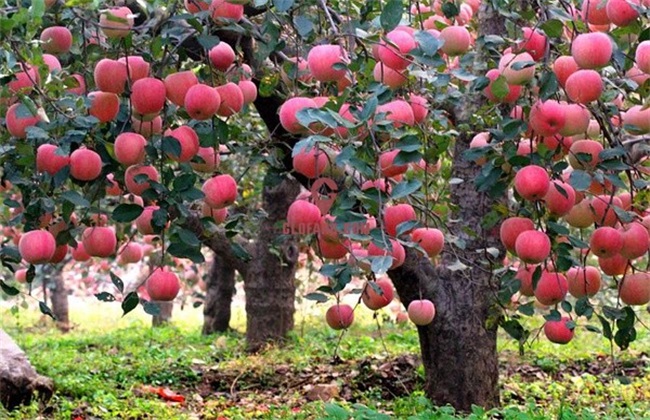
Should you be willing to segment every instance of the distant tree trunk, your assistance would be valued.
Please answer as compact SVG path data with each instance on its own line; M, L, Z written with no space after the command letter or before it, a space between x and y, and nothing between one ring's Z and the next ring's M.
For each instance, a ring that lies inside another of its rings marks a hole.
M172 317L173 305L173 301L159 301L155 302L158 306L160 310L159 314L152 316L152 327L162 326L171 322Z
M412 300L423 298L433 301L436 306L436 316L430 325L417 327L426 379L426 394L437 405L450 404L460 411L470 411L473 404L485 407L493 407L499 405L497 343L497 329L500 312L496 297L500 282L491 271L496 259L487 250L492 247L503 253L498 236L498 228L486 230L482 227L482 218L491 211L495 201L478 191L473 182L481 169L475 163L466 161L463 156L474 134L470 129L465 129L456 140L451 177L465 181L451 186L451 206L454 210L452 220L459 220L463 224L450 224L453 233L465 242L463 249L448 243L439 265L434 267L428 259L409 249L405 265L389 273L406 308ZM505 30L503 18L484 2L479 12L479 35L503 34ZM471 115L477 112L483 99L467 95L452 112L456 127L471 127ZM467 265L469 269L452 271L449 267L459 262Z
M276 187L265 187L263 193L264 208L268 216L261 224L253 255L244 284L246 296L247 330L247 343L249 351L257 351L268 341L282 341L293 328L295 308L295 274L299 251L294 239L288 235L282 243L276 243L281 233L281 225L286 222L287 210L301 189L297 181L286 178Z
M68 299L69 293L68 289L65 287L65 283L60 269L56 269L52 274L48 280L52 281L53 286L50 290L51 296L50 296L52 304L52 311L56 319L56 325L59 330L63 332L67 332L70 330L69 311Z
M36 393L42 400L48 400L52 395L54 387L51 379L38 374L29 362L25 354L12 339L12 338L0 328L0 402L6 409L11 410L22 404L29 404Z
M206 284L206 294L203 311L204 317L204 321L202 333L206 335L218 332L224 332L228 330L230 325L232 300L235 293L235 269L232 265L228 264L227 258L215 253L211 268L208 274L208 278Z

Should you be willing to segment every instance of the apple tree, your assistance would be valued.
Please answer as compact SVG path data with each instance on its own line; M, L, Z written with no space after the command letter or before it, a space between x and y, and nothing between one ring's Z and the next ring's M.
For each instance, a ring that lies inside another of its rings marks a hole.
M395 291L418 329L429 397L438 404L449 403L461 410L498 404L497 328L501 326L522 345L537 336L521 323L521 316L544 315L543 333L554 343L567 343L576 334L595 332L624 350L636 337L638 307L650 302L650 277L647 272L648 238L646 144L649 131L650 30L648 0L556 1L541 4L524 0L400 1L187 0L183 3L158 1L103 5L73 0L64 2L12 2L0 15L2 62L2 184L7 228L0 256L8 271L27 263L27 280L33 279L33 266L52 262L69 247L100 259L122 254L143 235L154 235L162 257L145 281L146 290L127 292L118 276L111 276L118 291L107 300L119 299L126 313L141 303L146 311L156 312L154 301L174 300L182 281L169 264L172 256L203 263L202 245L215 252L207 289L204 332L226 329L236 270L245 280L248 342L251 350L284 336L293 326L294 279L301 244L308 244L323 261L320 272L330 280L306 297L322 302L332 299L325 321L336 330L350 326L355 309L338 301L354 277L367 280L358 300L373 310L386 306ZM5 295L22 292L6 276L1 283ZM242 187L249 178L264 180Z

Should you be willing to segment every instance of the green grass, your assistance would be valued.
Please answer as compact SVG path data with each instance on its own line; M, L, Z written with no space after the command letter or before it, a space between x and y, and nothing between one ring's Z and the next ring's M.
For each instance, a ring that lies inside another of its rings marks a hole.
M369 312L363 312L354 326L342 339L338 353L345 363L331 364L339 334L323 326L322 318L307 317L299 322L285 347L270 347L258 355L246 354L243 333L234 332L219 336L205 337L200 335L201 309L175 310L173 325L162 328L150 329L148 318L140 309L122 319L118 305L92 302L75 306L70 318L76 327L66 335L55 331L50 322L39 318L36 309L22 310L15 316L0 308L2 325L21 345L38 371L54 379L57 393L45 407L35 403L12 413L0 412L0 418L16 419L94 417L107 419L284 418L308 419L387 418L461 418L449 407L433 407L422 394L422 367L413 373L417 379L414 392L389 399L382 387L349 388L352 372L358 375L372 374L360 368L367 359L374 367L397 355L418 353L418 335L412 326L384 323L381 331L382 341ZM609 372L608 343L599 336L581 328L574 341L566 346L553 345L544 339L536 340L523 357L518 356L516 344L504 336L499 340L502 406L498 413L502 418L531 419L555 417L565 419L618 418L650 418L650 369L641 352L650 348L648 331L639 330L639 339L628 352L616 355L623 363L619 369ZM341 395L328 403L304 401L305 386L285 386L287 382L298 382L304 374L313 383L335 383L340 390L352 389L348 395ZM143 391L143 385L166 387L186 397L185 404L168 403L151 392ZM477 409L466 418L493 418L498 412ZM216 389L206 389L206 381L216 372L223 383ZM245 317L237 311L234 324L238 331L243 331ZM626 365L637 370L621 371ZM538 321L531 321L530 326L540 326ZM636 363L643 357L645 364Z

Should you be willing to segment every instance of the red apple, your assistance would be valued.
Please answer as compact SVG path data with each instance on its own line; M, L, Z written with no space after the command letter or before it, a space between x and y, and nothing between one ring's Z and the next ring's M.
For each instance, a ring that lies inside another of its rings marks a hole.
M125 132L118 135L115 140L114 147L115 159L123 165L128 166L138 164L143 162L145 157L145 152L146 140L142 135L135 133Z
M56 248L56 241L54 237L49 231L40 229L42 230L33 230L22 234L18 243L18 248L22 259L31 264L43 264L49 262L55 254Z
M549 238L546 233L536 230L527 230L520 233L517 237L515 243L515 251L518 257L523 261L530 264L537 264L543 262L550 255L551 247L551 243Z
M114 229L110 227L94 226L96 227L89 227L84 230L82 234L82 242L85 250L90 256L103 257L105 258L114 254L117 246L117 240Z
M158 267L151 273L146 282L146 289L151 301L174 301L180 290L180 282L176 274L170 271L165 267Z
M421 299L419 300L414 300L409 303L407 310L409 318L414 324L420 326L424 326L430 324L433 320L436 314L434 303L427 299Z
M354 313L353 308L346 304L337 304L332 306L327 310L326 315L326 322L332 329L337 330L346 329L353 323L354 317Z
M545 322L544 327L544 333L547 338L552 342L558 344L566 344L570 342L573 338L574 334L574 330L567 325L571 320L567 317L562 317L561 321L555 321L549 320Z
M202 191L205 195L204 201L212 208L218 209L226 207L234 203L237 197L237 185L235 179L231 176L227 174L214 176L203 183Z
M102 160L99 154L94 151L84 148L80 148L71 153L69 160L70 170L70 175L74 178L81 181L91 181L97 178L101 174L102 168Z

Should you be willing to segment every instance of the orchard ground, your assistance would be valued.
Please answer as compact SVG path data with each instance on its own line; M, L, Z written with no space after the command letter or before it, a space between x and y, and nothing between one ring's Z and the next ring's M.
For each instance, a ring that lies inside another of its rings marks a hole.
M423 418L464 418L449 408L433 408L423 394L423 370L419 361L417 332L411 323L397 324L388 309L379 310L380 333L370 310L359 306L355 312L355 324L344 334L337 351L339 333L324 326L322 320L328 306L306 301L298 306L297 326L285 348L270 347L255 356L245 353L243 300L241 291L234 303L233 332L219 336L201 336L202 308L175 306L172 325L151 329L148 315L139 309L122 318L120 304L99 302L91 297L72 297L70 318L75 328L67 335L56 331L51 320L40 316L37 308L22 309L14 315L10 312L11 302L0 302L1 327L15 337L39 372L56 380L56 394L45 407L36 403L10 414L0 411L0 417L16 419L54 418L154 418L158 419L241 418ZM486 412L478 408L469 418L488 418L499 413L506 418L650 418L650 333L643 328L628 352L616 352L612 360L608 343L600 335L588 332L579 323L575 340L564 346L552 344L541 336L520 356L515 342L504 334L499 339L502 410ZM526 327L539 328L541 319L526 319ZM640 317L647 326L650 318L646 312ZM182 396L184 403L172 402L178 395Z

